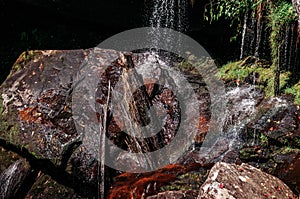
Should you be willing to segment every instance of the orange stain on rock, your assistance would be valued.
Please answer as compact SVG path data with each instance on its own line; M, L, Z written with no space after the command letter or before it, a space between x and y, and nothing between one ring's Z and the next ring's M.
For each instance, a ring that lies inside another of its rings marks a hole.
M145 78L144 80L144 84L147 92L149 96L150 96L153 91L154 87L154 85L158 82L157 79L155 79Z
M38 112L35 107L29 107L31 108L26 108L22 110L19 111L19 115L21 120L28 122L35 123L41 123L42 121L41 113Z
M43 116L43 114L39 112L38 111L36 107L31 107L20 110L19 111L19 116L20 120L21 120L25 122L39 124L44 124L49 126L53 126L53 124L50 120L46 120Z
M203 141L205 137L208 132L209 128L209 126L208 122L209 122L205 116L200 116L199 120L198 118L196 122L196 127L198 130L198 132L196 136L195 137L195 141L199 143Z
M149 196L157 194L162 186L169 184L171 182L176 180L178 176L186 173L192 171L196 171L200 168L205 168L210 169L215 164L207 164L193 163L187 166L184 166L176 164L171 164L164 167L156 171L145 173L138 174L136 173L124 173L116 177L114 185L110 191L107 198L110 199L124 199L141 198L145 198Z
M108 199L125 199L140 198L156 194L159 190L161 186L165 185L172 181L176 180L178 178L175 176L182 174L186 172L186 168L180 165L171 164L157 171L139 174L131 173L124 173L120 175L115 178L116 182L113 187L109 192Z

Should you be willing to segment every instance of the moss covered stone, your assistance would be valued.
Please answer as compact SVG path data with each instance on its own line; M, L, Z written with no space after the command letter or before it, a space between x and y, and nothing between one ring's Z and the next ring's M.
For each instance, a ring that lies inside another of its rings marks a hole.
M219 78L223 80L227 83L237 83L235 84L248 83L255 85L264 91L267 97L272 97L274 94L274 66L271 65L271 63L251 57L248 57L243 60L238 61L229 63L221 67L219 74ZM280 72L280 90L282 94L289 94L294 96L294 102L298 105L300 105L300 84L299 82L293 85L288 85L288 83L291 79L291 72Z

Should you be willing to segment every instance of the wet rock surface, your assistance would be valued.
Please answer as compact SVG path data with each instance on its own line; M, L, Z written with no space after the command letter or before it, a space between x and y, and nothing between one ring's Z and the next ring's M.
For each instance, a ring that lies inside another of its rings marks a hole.
M82 63L85 51L81 50L68 52L64 51L32 51L23 53L17 61L11 74L1 87L2 107L0 120L4 123L1 126L1 138L17 146L26 148L32 154L37 157L49 159L60 158L74 140L79 136L75 129L70 107L72 78Z
M205 183L201 186L199 195L198 199L236 198L278 198L287 199L295 197L292 191L282 181L275 177L265 173L254 167L246 164L239 165L223 163L221 162L215 165L211 170L209 175Z
M95 120L84 121L87 127L91 123L97 123L103 119L103 110L106 100L110 98L108 94L109 86L114 87L119 80L132 81L135 77L138 84L143 85L145 81L145 87L138 88L136 97L140 102L129 106L132 110L134 121L140 123L147 120L147 116L142 114L145 102L162 107L155 112L161 119L166 118L163 130L154 137L140 140L122 136L121 128L122 124L116 117L109 122L107 137L115 144L126 150L134 152L156 150L170 142L175 135L179 120L180 110L176 104L176 97L167 89L156 83L164 71L158 67L156 75L148 82L142 79L137 75L126 77L126 71L142 63L146 56L141 54L124 54L110 50L96 49L65 51L31 51L23 53L16 62L10 75L1 87L0 109L1 115L0 139L2 147L13 151L26 158L35 169L40 170L61 184L73 188L83 196L95 195L99 174L97 156L98 136L85 136L74 119L77 115L73 108L75 106L84 106L83 100L90 99L91 95L73 95L76 88L83 80L80 74L89 75L88 73L98 74L96 82L85 82L85 86L96 85L97 89L95 102L98 111L91 111L95 115L88 117ZM207 131L207 121L210 117L205 115L205 119L193 118L188 129L196 127L198 132L204 135ZM200 89L203 85L200 80L193 81L195 90ZM203 100L202 110L207 111L209 100ZM166 84L170 85L175 84L170 76ZM126 164L131 167L135 164L130 158ZM127 157L122 154L118 155L121 160ZM168 115L160 114L163 110L167 111ZM131 88L122 88L125 93ZM202 121L201 126L197 126L198 120ZM90 104L86 104L86 108L91 108ZM191 113L190 109L183 114ZM87 69L86 64L92 67ZM80 103L74 105L75 101Z
M290 186L294 192L298 192L299 188L299 183L296 176L299 176L300 172L294 165L297 162L299 154L299 107L291 103L289 99L281 98L275 98L270 100L263 100L261 104L257 107L258 113L255 119L248 123L245 131L241 134L243 145L239 152L239 157L242 162L246 162L252 165L260 168L267 173L277 176Z
M209 92L201 76L184 68L180 70L185 76L197 96L199 103L191 103L192 107L200 108L185 109L179 107L178 96L185 96L184 85L176 95L169 89L163 86L159 80L164 77L169 88L175 85L182 85L171 73L166 73L165 69L157 66L158 58L146 53L123 53L95 48L96 49L64 51L31 51L23 53L15 64L10 75L0 88L0 146L18 156L14 158L10 153L11 159L2 170L6 169L13 161L23 156L36 171L42 171L39 177L26 197L59 197L60 194L67 198L96 197L99 180L99 147L104 145L114 158L113 166L119 168L127 168L138 172L142 161L133 158L126 152L154 152L173 142L179 127L183 127L187 135L175 145L188 150L176 161L177 165L170 165L153 172L136 174L126 173L109 168L105 168L106 195L110 198L139 198L147 196L157 198L176 198L194 197L194 193L203 184L212 165L221 161L229 163L247 163L281 179L297 194L300 189L299 150L300 152L299 109L287 97L265 98L264 93L251 85L243 85L239 87L228 87L226 92L227 104L226 116L219 121L212 121L210 109L211 102ZM158 108L152 110L158 120L165 121L157 132L145 138L140 136L143 132L150 133L143 128L152 118L147 113L153 105ZM210 128L220 121L224 123L222 133L209 148L202 145ZM113 144L108 144L99 138L99 124L105 120L108 115L106 136ZM117 94L125 94L129 103L125 106L112 96L112 89ZM165 155L174 153L170 148L163 156L156 158L157 162L170 161L170 157ZM122 120L123 110L130 110L131 120ZM182 115L197 115L184 123L180 120ZM118 105L114 112L107 107L107 101ZM193 138L195 142L192 146L184 146L188 137ZM125 127L135 130L136 134L126 134ZM136 74L141 72L152 74L144 78ZM154 70L144 67L145 62L150 62ZM83 78L96 73L96 79ZM246 165L252 174L258 171ZM229 165L228 168L239 169L237 165ZM41 185L49 182L51 189ZM135 84L136 88L128 87L129 83ZM133 97L129 95L131 90L135 90ZM265 186L273 186L272 181ZM120 152L115 145L124 150ZM94 91L88 93L85 89ZM261 174L269 178L268 174ZM207 186L211 182L205 181Z

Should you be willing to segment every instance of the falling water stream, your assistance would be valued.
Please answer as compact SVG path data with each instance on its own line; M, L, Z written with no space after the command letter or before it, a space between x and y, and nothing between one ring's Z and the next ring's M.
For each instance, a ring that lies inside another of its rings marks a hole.
M188 1L186 0L154 0L153 4L152 12L148 19L150 21L146 22L151 26L149 27L160 28L168 28L176 30L180 32L184 32L187 28L187 11Z
M240 55L240 59L243 59L244 55L244 53L245 39L247 27L248 15L249 14L248 9L245 13L243 25L242 38L241 42Z

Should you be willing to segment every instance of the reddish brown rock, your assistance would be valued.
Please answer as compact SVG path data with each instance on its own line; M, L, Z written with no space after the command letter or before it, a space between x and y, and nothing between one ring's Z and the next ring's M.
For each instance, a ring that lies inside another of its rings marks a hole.
M290 188L296 192L298 192L300 189L300 154L298 153L291 153L283 155L278 155L276 158L277 161L280 161L279 166L277 166L277 167L273 173L279 178L285 182Z

